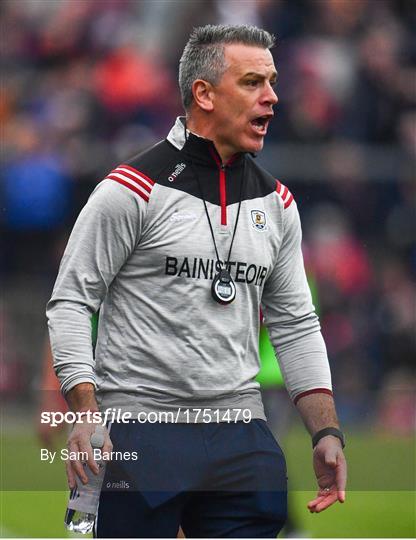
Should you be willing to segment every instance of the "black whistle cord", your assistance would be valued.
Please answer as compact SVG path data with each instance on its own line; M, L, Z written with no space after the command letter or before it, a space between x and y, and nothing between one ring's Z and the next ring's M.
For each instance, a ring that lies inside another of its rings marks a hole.
M191 156L186 152L185 154L188 159L190 165L193 172L195 176L204 206L206 215L208 222L214 246L218 264L219 264L222 269L222 264L220 259L216 241L212 225L208 211L206 201L202 189L198 173L195 167ZM240 185L239 202L235 224L228 254L227 259L225 263L225 269L229 266L230 259L235 236L239 219L242 200L243 189L243 185L245 181L245 169L246 161L244 156L242 179ZM188 136L187 132L186 123L184 125L185 139L186 143L188 140Z

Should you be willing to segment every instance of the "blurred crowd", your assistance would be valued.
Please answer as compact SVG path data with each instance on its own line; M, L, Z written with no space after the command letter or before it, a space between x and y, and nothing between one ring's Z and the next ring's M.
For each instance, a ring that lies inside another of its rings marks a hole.
M5 309L2 315L3 337L2 381L0 392L11 395L26 392L39 370L45 332L44 308L70 228L93 187L115 165L165 136L176 116L182 112L177 82L178 61L192 27L210 23L247 23L262 26L277 36L277 46L273 52L279 73L279 102L267 142L268 167L294 192L303 220L305 260L309 274L316 284L323 332L327 343L340 410L345 419L355 421L372 420L376 410L383 423L406 430L413 414L415 383L415 273L416 43L415 34L416 12L413 0L3 0L0 5L2 23L0 120L2 124L1 220L2 230L0 276L5 286ZM288 178L281 176L281 169L288 172Z

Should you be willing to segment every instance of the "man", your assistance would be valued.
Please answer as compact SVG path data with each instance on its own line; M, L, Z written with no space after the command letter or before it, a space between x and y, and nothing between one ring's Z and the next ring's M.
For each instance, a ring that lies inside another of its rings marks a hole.
M77 220L65 253L47 312L56 370L71 410L85 412L114 408L132 413L132 422L112 424L110 434L115 451L139 451L139 461L109 462L105 486L117 486L112 491L102 490L97 521L97 535L102 537L175 536L180 523L187 537L275 537L285 522L286 510L286 470L282 452L267 428L258 385L254 380L258 370L259 309L261 305L272 341L278 355L288 391L313 438L315 470L319 488L318 496L307 507L316 513L345 498L346 468L332 394L327 355L303 269L300 223L295 201L287 188L260 167L250 155L260 151L278 99L273 89L277 76L271 52L273 37L259 28L244 26L207 26L194 30L180 60L179 81L186 118L179 118L165 140L112 171L96 189ZM70 450L91 452L89 438L95 427L85 422L75 425L68 442ZM90 316L101 308L95 362L91 353ZM69 485L73 488L77 476L86 481L80 461L72 460L67 467ZM112 449L109 436L102 450ZM89 466L98 471L90 453Z

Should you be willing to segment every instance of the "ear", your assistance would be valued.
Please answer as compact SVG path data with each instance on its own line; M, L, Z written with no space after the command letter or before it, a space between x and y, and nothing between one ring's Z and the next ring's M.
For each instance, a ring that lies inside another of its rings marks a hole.
M213 87L210 83L202 79L198 79L193 82L192 86L192 90L195 103L202 109L207 112L212 111L214 107L213 102L214 93L213 91Z

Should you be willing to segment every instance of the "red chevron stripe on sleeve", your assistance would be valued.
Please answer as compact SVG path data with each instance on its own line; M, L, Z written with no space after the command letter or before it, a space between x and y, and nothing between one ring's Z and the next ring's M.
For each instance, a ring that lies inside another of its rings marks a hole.
M126 168L134 174L138 175L143 179L147 180L152 186L156 183L155 182L143 173L138 171L132 167L128 165L123 164L118 167Z
M282 200L284 204L284 209L287 209L293 201L294 200L293 196L286 186L285 186L278 180L276 180L276 191L279 196Z
M155 183L154 181L144 174L128 165L122 164L112 171L106 178L110 179L128 188L134 192L147 202L149 201L149 196Z

